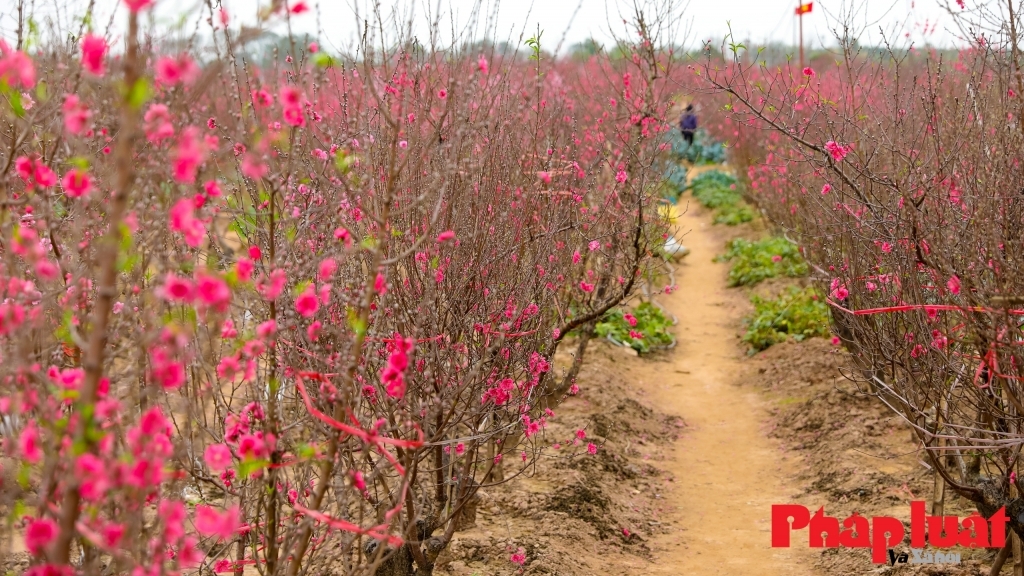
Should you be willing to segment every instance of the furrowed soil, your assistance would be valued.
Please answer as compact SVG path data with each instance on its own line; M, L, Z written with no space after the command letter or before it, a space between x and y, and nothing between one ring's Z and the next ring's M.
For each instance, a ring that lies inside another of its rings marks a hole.
M537 478L523 477L487 492L475 529L460 534L440 566L448 574L510 574L520 572L508 559L520 545L527 550L524 574L703 574L801 575L813 573L813 557L804 546L773 550L770 545L770 505L791 502L798 494L794 471L802 465L799 455L786 455L779 440L770 436L770 407L761 389L748 383L757 376L756 365L747 360L738 339L748 299L744 293L726 288L727 265L713 262L726 240L707 215L691 209L678 222L685 243L693 252L675 267L676 289L655 299L676 320L677 347L640 358L602 341L592 345L579 378L581 393L562 404L546 433L556 438L571 437L571 430L583 426L601 447L596 456L583 455L567 461L551 460L540 464Z
M740 340L751 292L769 296L793 281L768 281L752 290L726 287L727 264L712 262L732 237L759 238L765 231L756 225L733 228L712 225L710 214L683 198L679 237L692 252L675 266L676 290L655 300L676 319L677 347L641 357L603 341L592 343L578 381L582 390L560 406L546 431L548 443L571 437L574 430L586 427L587 439L601 445L597 454L545 459L536 468L502 486L486 489L474 528L457 534L451 550L442 555L437 573L462 576L499 574L616 575L798 575L909 574L962 576L987 574L995 551L959 549L961 565L872 564L868 549L809 549L806 530L794 531L791 549L771 549L771 504L797 503L842 519L855 512L863 516L894 516L908 524L911 500L931 501L934 476L902 420L843 376L850 369L843 352L824 339L782 343L751 357ZM947 489L944 514L966 516L974 509ZM510 563L510 555L522 546L527 554L523 567ZM1012 574L1012 559L1002 573ZM910 552L906 542L895 551Z

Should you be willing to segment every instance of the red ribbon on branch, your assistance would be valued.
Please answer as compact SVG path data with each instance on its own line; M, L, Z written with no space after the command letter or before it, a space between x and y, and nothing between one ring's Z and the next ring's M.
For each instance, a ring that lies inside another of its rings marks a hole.
M424 444L422 430L416 427L418 440L402 440L378 435L376 430L366 430L361 427L353 414L349 413L349 417L355 422L356 426L347 425L334 419L315 408L307 392L302 380L304 378L325 382L326 380L320 373L301 372L295 375L296 386L303 399L305 405L310 414L325 424L352 436L359 438L365 443L373 445L380 449L385 445L390 445L403 448L418 448Z
M830 298L826 298L827 303L837 309L852 315L868 315L916 310L935 311L977 312L986 313L999 312L1003 310L980 307L965 307L950 305L907 304L889 307L853 310L844 307ZM980 389L989 388L994 378L998 377L1015 380L1024 380L1024 378L1000 373L997 360L996 343L992 343L984 357L961 355L965 359L981 360L973 377L973 384ZM1024 315L1024 310L1008 310L1008 314L1019 315ZM978 383L983 379L983 375L985 380L983 384ZM1018 342L1017 345L1024 345L1024 342ZM962 323L957 328L962 327Z
M387 543L394 546L400 546L405 542L401 537L385 533L388 527L384 524L368 528L364 528L356 524L343 520L333 518L321 512L306 508L296 503L292 505L295 510L334 529L341 530L367 536ZM394 509L388 512L387 517L393 516ZM399 504L397 509L401 509Z
M408 486L404 481L406 470L387 449L388 445L400 448L417 448L424 444L422 429L416 426L417 440L402 440L379 435L377 431L381 421L371 430L364 429L353 414L349 411L348 415L355 425L348 425L325 414L314 407L303 382L303 378L324 382L328 381L323 374L312 372L301 372L295 375L296 386L309 413L317 419L331 427L344 433L358 438L366 444L371 445L392 464L403 479L402 495L398 500L398 504L386 512L385 519L389 520L400 512ZM298 512L325 524L334 529L357 533L397 546L405 542L402 538L386 533L388 528L386 524L365 528L351 522L334 518L321 512L309 509L296 503L291 506Z
M996 309L981 307L967 307L951 305L907 304L895 306L878 308L854 310L848 309L837 303L830 298L826 298L826 302L833 307L850 314L855 315L868 315L916 310L937 311L982 312L992 313L1003 311L1000 309ZM1013 315L1024 315L1024 310L1008 310L1007 312Z

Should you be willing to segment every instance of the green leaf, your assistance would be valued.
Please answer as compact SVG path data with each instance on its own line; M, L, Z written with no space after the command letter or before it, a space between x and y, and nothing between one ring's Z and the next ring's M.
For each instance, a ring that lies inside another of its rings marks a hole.
M28 27L28 33L26 36L23 46L23 50L27 53L31 52L31 48L35 46L39 40L39 27L35 19L30 17L27 21Z
M119 226L120 239L119 246L119 250L123 252L130 250L132 243L132 236L129 228L126 224L122 223Z
M68 430L69 422L69 418L66 416L55 421L54 426L54 430L57 432L62 433Z
M58 200L54 200L52 204L52 208L55 216L59 219L65 218L69 213L64 203Z
M271 463L267 460L261 459L253 459L247 458L238 464L238 474L240 478L248 478L252 475L266 468Z
M17 481L20 487L24 490L28 490L30 486L31 467L27 463L23 463L18 470ZM24 506L19 499L19 503L22 507Z
M541 30L537 35L528 39L524 42L531 50L531 55L529 56L529 60L539 62L541 59L541 45L540 41L543 33Z
M234 218L227 228L232 231L233 231L241 237L244 238L249 236L257 230L257 224L254 212L253 214L247 213L240 214Z
M360 336L366 333L367 326L365 320L359 317L355 310L349 308L348 313L348 323L353 332Z
M139 78L129 90L126 97L127 101L132 108L139 109L151 97L152 91L148 79L144 78Z
M12 508L11 513L9 517L13 520L20 520L28 514L28 507L23 500L19 499L14 504Z
M165 326L170 328L182 324L186 325L194 329L198 324L198 319L196 309L190 306L183 306L171 310L163 315L163 321Z
M72 455L82 455L88 451L88 447L84 439L77 439L72 444Z
M21 93L16 90L10 90L7 95L12 107L14 113L18 118L24 117L26 111L25 110L21 101Z
M354 162L353 156L343 149L339 149L335 155L335 167L343 176L349 173Z
M70 346L74 344L71 334L71 328L73 320L73 312L70 310L65 310L62 324L54 331L54 336L61 341L61 342Z
M133 244L131 232L127 225L122 223L119 227L120 237L117 265L119 271L126 272L133 270L140 259L139 255L130 253Z
M86 437L89 442L95 445L101 442L105 436L102 430L94 426L90 426L86 432Z
M133 271L139 263L141 259L140 256L133 254L123 255L118 259L118 272L127 273Z
M312 60L315 66L322 68L330 68L334 66L334 61L332 57L325 53L320 52L313 55Z
M310 284L311 282L308 280L299 281L295 286L292 291L292 296L297 296L303 293Z
M182 320L192 328L194 331L198 325L199 327L199 318L198 314L193 306L187 306L183 307L184 313Z

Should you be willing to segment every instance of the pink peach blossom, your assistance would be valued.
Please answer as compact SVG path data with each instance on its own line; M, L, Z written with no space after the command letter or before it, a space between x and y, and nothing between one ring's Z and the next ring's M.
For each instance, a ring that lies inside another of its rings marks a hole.
M91 34L87 34L81 39L82 63L84 69L91 74L98 76L103 76L105 72L105 59L108 48L106 41L103 37Z
M58 528L56 522L48 518L41 518L31 520L25 530L25 546L33 556L40 556L44 551L56 537L58 532Z
M71 198L80 198L88 195L92 189L92 178L86 171L79 169L74 169L66 173L62 181L62 185L64 189L65 195Z

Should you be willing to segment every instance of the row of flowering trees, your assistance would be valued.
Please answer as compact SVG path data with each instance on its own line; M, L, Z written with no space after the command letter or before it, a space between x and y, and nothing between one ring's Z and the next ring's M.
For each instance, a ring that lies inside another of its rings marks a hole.
M1024 191L1021 187L1024 133L1018 28L1019 2L969 6L960 1L949 9L962 30L963 49L947 53L913 48L857 49L854 35L841 36L836 53L803 69L746 59L738 47L731 62L716 63L708 59L691 67L725 109L718 135L733 144L757 204L801 246L831 307L833 329L854 358L856 370L852 375L912 425L937 474L936 509L941 512L943 484L972 501L986 517L1006 505L1013 530L1023 536L1019 455L1024 437L1024 279L1018 271L1024 252Z
M152 1L123 0L124 36L97 30L92 12L41 44L26 33L0 40L0 399L4 513L14 519L0 548L23 539L33 574L171 574L200 569L240 574L248 567L264 574L367 573L386 560L397 573L429 574L482 487L516 475L543 451L562 457L598 452L581 429L572 439L547 438L545 427L561 399L580 390L574 379L596 319L631 294L665 233L651 205L672 60L659 49L658 27L639 11L631 22L637 41L620 46L626 58L595 57L582 64L551 60L537 48L532 57L424 48L400 38L385 50L369 25L358 53L349 58L323 55L315 43L278 55L271 67L255 68L244 56L251 33L209 2L195 19L209 40L196 37L166 54L156 31L142 27ZM306 2L275 3L259 14L264 28L311 16ZM572 367L554 370L554 356L566 339L575 340ZM18 2L20 22L31 18L29 3Z

